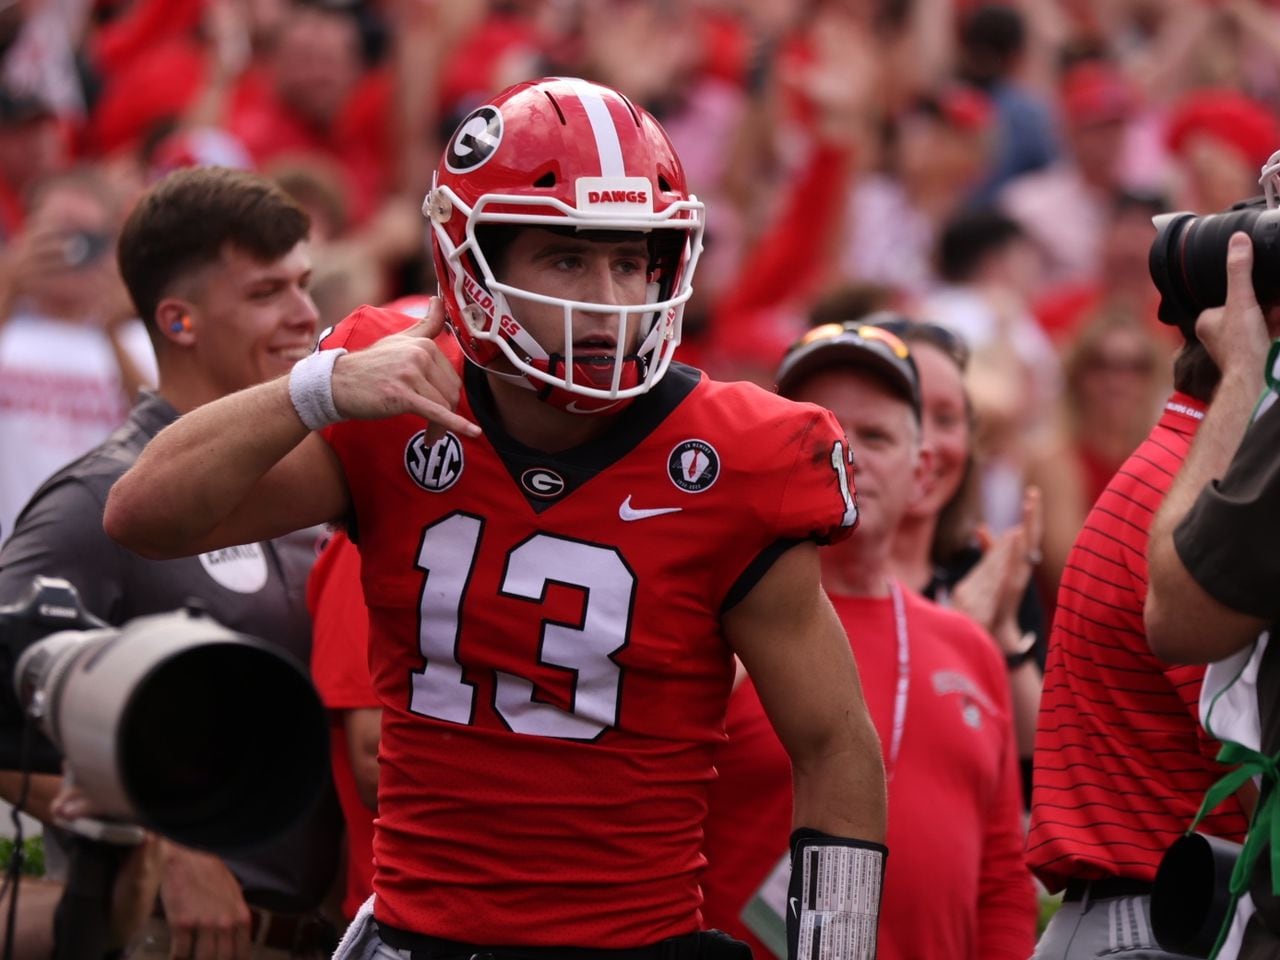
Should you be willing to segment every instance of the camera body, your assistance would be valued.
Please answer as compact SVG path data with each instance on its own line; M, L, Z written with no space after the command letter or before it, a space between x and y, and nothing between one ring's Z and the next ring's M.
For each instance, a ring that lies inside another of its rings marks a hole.
M0 644L12 665L12 701L8 701L4 719L16 709L18 722L37 723L100 819L141 825L186 845L225 855L249 850L275 838L307 813L329 779L326 714L302 667L264 642L233 632L210 619L197 604L174 612L139 617L116 628L83 613L75 590L68 582L37 576L30 595L17 605L0 609Z
M1188 337L1193 337L1196 319L1202 310L1223 305L1226 295L1226 254L1229 237L1236 232L1245 232L1251 237L1254 252L1253 285L1259 303L1264 307L1280 303L1280 209L1268 208L1264 199L1259 197L1236 204L1228 211L1201 217L1189 212L1161 214L1152 219L1158 232L1150 251L1149 266L1152 278L1161 295L1158 317L1162 322L1176 326Z
M61 631L90 630L107 627L106 623L83 610L76 589L67 580L37 576L25 597L14 604L0 607L0 676L16 678L17 661L23 652L50 634ZM60 773L62 765L60 753L40 730L26 731L26 745L19 745L27 712L13 683L0 682L0 769L26 769L38 773Z
M1238 231L1250 235L1254 255L1252 278L1255 295L1263 309L1280 303L1280 151L1275 152L1262 167L1259 182L1264 195L1239 202L1226 211L1203 216L1184 211L1158 215L1152 219L1157 233L1149 252L1148 267L1161 298L1157 316L1163 323L1178 327L1189 341L1195 339L1195 321L1203 310L1224 305L1226 297L1226 253L1230 237Z

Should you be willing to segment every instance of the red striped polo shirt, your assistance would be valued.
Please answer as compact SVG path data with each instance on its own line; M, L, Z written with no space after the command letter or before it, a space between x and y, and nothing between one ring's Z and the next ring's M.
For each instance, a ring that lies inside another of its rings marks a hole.
M1148 583L1147 548L1151 520L1183 461L1205 411L1202 402L1176 392L1152 432L1116 474L1091 510L1069 556L1060 586L1046 666L1036 740L1028 864L1051 892L1062 888L1068 880L1121 877L1151 882L1165 848L1189 826L1208 787L1226 770L1214 761L1218 745L1204 734L1198 723L1198 700L1204 667L1166 665L1152 656L1144 634L1143 609ZM1200 830L1240 841L1248 823L1234 796L1201 823Z

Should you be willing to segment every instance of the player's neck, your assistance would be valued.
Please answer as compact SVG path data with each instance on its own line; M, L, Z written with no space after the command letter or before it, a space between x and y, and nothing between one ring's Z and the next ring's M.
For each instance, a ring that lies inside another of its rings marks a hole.
M607 415L576 414L562 411L538 400L531 390L491 375L488 380L492 395L494 409L503 428L512 438L533 449L553 453L570 449L596 438L608 430L613 418Z
M922 590L928 583L932 575L931 551L937 523L936 514L928 516L907 516L903 518L893 536L891 549L890 566L893 575L914 590Z
M891 567L888 546L883 542L869 542L861 538L858 530L852 538L834 546L825 548L820 552L823 586L829 593L852 597L883 597L888 595L888 581L896 575Z

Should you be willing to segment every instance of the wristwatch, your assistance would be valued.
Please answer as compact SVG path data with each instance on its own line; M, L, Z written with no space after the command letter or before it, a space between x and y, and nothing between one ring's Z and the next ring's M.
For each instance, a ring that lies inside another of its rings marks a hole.
M1023 634L1018 650L1004 653L1006 665L1009 670L1018 668L1035 656L1036 636L1035 631L1028 631Z

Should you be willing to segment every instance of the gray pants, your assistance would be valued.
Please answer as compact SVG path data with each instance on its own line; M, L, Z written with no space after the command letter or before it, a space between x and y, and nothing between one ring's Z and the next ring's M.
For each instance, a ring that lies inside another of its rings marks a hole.
M1167 952L1158 946L1151 929L1149 895L1140 895L1065 902L1051 919L1038 943L1032 960L1095 960L1101 958L1120 960L1179 960L1186 955Z

